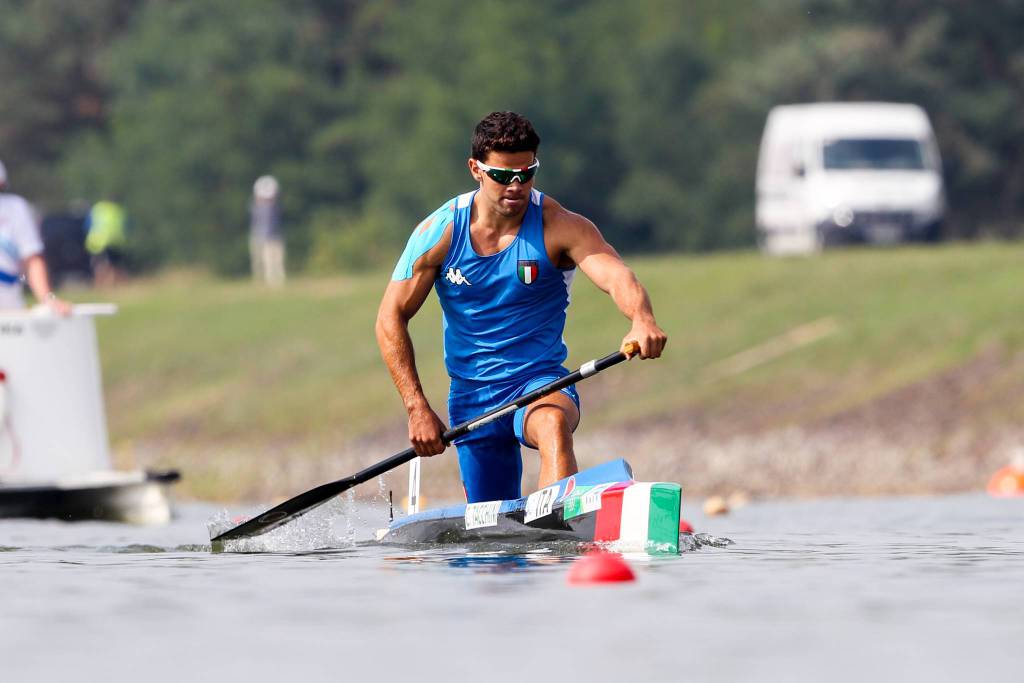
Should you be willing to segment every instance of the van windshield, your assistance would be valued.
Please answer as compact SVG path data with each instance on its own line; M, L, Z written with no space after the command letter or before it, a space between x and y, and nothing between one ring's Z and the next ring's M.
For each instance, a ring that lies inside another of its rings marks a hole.
M924 170L924 162L920 142L912 139L841 139L826 142L824 146L824 166L827 170L879 169L904 170Z

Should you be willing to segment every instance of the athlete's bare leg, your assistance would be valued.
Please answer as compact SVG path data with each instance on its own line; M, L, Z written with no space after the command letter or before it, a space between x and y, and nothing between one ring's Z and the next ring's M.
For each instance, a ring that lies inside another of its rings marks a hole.
M541 462L538 488L544 488L579 471L573 451L573 431L579 423L580 415L575 403L565 394L557 392L530 406L525 414L524 423L524 434L526 442L539 449Z

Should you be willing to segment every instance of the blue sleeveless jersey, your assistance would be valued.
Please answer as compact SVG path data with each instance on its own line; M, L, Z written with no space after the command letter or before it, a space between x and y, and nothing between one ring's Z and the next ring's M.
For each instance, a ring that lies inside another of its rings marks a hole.
M470 241L470 221L474 192L463 194L446 203L418 226L395 272L394 279L411 278L411 268L416 259L437 242L448 225L453 225L451 245L434 285L443 311L445 362L454 388L470 388L474 385L520 380L545 372L563 374L562 365L568 355L563 335L574 269L560 269L551 262L545 250L542 211L543 193L532 189L527 210L517 236L504 250L489 256L479 256Z

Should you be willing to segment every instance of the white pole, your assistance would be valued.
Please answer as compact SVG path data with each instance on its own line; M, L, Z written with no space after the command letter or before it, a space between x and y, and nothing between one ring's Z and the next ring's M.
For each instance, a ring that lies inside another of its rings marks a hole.
M407 514L416 514L419 510L420 476L420 462L421 458L417 457L410 460L409 477L408 502Z

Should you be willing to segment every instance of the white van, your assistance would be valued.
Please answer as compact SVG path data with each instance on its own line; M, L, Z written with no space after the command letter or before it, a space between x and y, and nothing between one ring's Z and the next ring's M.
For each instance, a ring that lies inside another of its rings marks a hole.
M882 103L817 103L777 106L769 114L762 139L757 172L756 222L760 247L769 254L797 254L818 251L828 245L860 242L877 243L937 239L945 209L940 157L926 113L917 105Z

